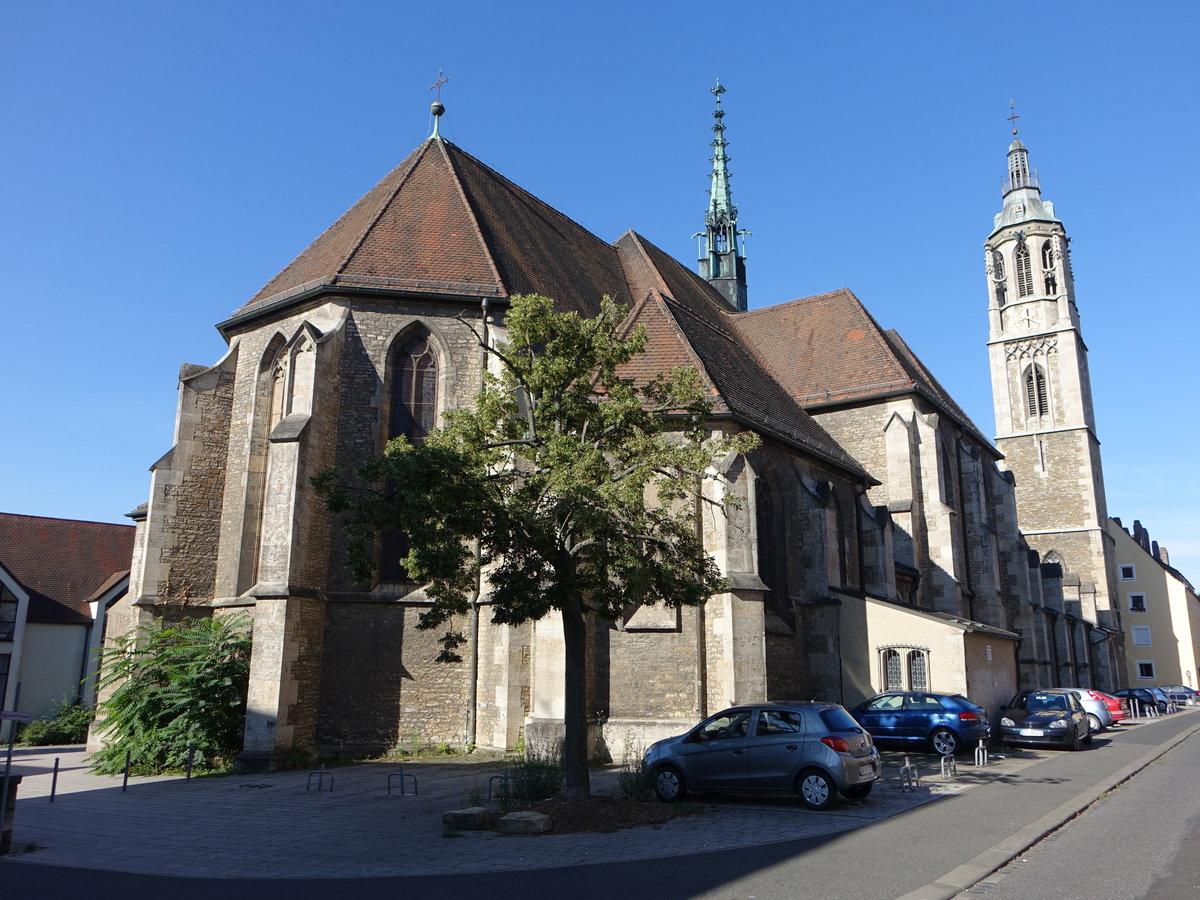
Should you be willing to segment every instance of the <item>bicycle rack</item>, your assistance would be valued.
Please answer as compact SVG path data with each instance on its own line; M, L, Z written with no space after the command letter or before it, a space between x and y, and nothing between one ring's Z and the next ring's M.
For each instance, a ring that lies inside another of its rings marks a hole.
M323 763L319 770L310 771L306 786L306 792L311 791L314 775L317 779L317 788L318 792L322 791L325 778L328 777L329 781L329 792L332 792L334 788L334 774L326 770Z
M947 753L941 756L941 776L948 779L957 777L957 762L953 753Z
M919 787L919 774L916 766L911 763L908 755L904 756L904 764L900 770L901 791L905 792L915 792Z
M392 778L400 777L400 796L405 796L409 795L407 790L408 782L406 779L411 779L412 793L412 797L419 794L416 776L410 773L406 773L401 769L400 771L388 773L387 778L387 794L392 796Z
M978 745L975 749L974 758L974 763L976 767L986 767L989 763L989 755L985 740L981 738Z

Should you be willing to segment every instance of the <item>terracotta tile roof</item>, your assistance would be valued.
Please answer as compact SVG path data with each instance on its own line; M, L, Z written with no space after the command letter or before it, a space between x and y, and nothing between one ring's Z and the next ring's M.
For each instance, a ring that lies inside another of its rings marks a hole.
M806 409L813 410L908 392L921 394L989 448L989 442L894 330L883 330L851 291L843 289L739 314L736 325L792 397Z
M841 448L833 438L804 411L762 365L735 325L738 316L711 286L654 245L630 231L616 243L634 295L646 298L635 312L651 337L644 358L638 365L648 372L657 373L677 364L696 364L714 394L714 413L729 414L750 427L801 446L811 452L858 475L868 477L862 466Z
M0 513L0 562L30 595L28 621L48 623L90 623L92 618L87 601L102 587L112 585L114 576L129 571L135 531L133 526Z
M555 298L562 308L594 313L603 294L628 304L629 300L615 251L610 245L449 142L432 139L421 145L235 313L234 317L251 314L323 286L338 285L446 295L507 297L519 293L538 293Z

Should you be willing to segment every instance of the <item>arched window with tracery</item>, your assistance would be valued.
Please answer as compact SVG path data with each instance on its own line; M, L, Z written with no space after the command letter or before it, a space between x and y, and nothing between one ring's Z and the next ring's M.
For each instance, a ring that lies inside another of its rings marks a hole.
M1048 414L1048 387L1044 370L1038 363L1032 363L1025 372L1025 390L1027 413L1030 418L1037 418Z
M1006 274L1003 254L998 249L991 252L992 274L997 305L1002 307L1006 304L1007 296Z
M928 691L930 687L929 662L930 652L928 648L909 645L894 645L878 648L880 668L881 691Z
M422 443L436 424L438 365L429 332L419 327L397 339L389 355L387 371L389 378L388 403L388 424L384 440L403 436L413 443ZM384 533L381 541L380 580L387 582L406 582L409 576L400 561L408 552L408 536L404 532L389 530Z
M1018 294L1021 297L1033 295L1033 282L1031 261L1029 251L1026 245L1023 243L1018 245L1014 255L1014 265Z
M1053 239L1048 239L1042 244L1041 261L1043 274L1045 293L1051 295L1057 293L1057 281L1055 271L1055 252Z

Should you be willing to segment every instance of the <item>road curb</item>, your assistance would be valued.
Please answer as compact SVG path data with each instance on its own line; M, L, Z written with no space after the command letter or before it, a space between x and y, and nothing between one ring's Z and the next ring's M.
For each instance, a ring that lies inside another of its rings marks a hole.
M1116 788L1188 738L1200 731L1199 724L1151 750L1132 763L1081 791L1075 797L968 861L918 889L900 896L895 900L949 900L982 881L1083 812L1104 794Z

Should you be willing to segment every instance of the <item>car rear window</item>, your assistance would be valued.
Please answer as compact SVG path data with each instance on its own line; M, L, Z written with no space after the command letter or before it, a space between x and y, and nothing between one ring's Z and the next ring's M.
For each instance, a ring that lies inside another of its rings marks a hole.
M821 711L820 715L827 728L832 732L851 731L861 731L859 724L852 718L846 710L841 707L832 707Z

